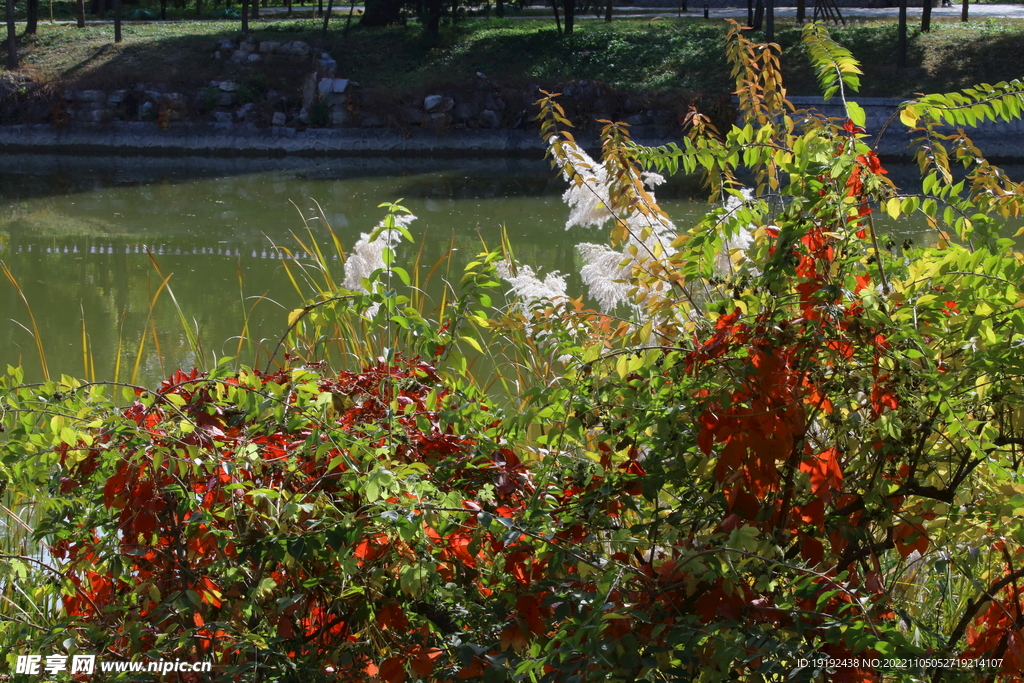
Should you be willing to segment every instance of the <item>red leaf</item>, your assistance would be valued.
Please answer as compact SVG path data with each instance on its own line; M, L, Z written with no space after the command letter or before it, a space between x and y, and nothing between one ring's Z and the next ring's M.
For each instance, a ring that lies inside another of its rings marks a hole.
M536 634L542 634L547 630L543 619L541 615L541 607L540 600L533 596L520 596L517 600L516 605L518 614L523 618L531 633Z
M895 527L893 536L896 547L900 555L904 558L908 557L915 550L922 554L926 551L929 545L929 541L924 528L920 524L902 523Z
M380 664L379 675L382 680L388 683L402 683L406 680L407 676L404 665L403 658L395 657L391 657L386 659Z
M395 603L390 603L377 611L376 618L376 622L379 628L383 631L389 630L405 631L408 627L408 619L406 615L399 605Z

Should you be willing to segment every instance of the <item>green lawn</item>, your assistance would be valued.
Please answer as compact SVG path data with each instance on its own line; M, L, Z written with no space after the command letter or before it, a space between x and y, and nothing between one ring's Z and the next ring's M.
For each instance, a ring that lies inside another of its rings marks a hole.
M732 89L723 52L724 22L669 18L619 20L609 24L593 18L582 19L574 35L560 38L551 20L467 19L443 27L439 41L427 38L417 23L380 29L364 29L355 23L345 35L345 11L339 11L327 39L321 38L319 20L263 20L250 23L255 37L278 40L304 40L338 59L340 75L400 95L440 86L473 82L478 72L503 85L555 87L574 79L591 79L628 93L679 92L721 95ZM23 70L39 82L88 87L112 87L140 81L192 82L224 77L254 78L254 73L212 58L218 40L239 35L239 22L178 21L125 24L125 42L114 45L112 25L91 24L82 30L72 25L41 23L38 35L18 37ZM863 96L906 96L917 92L954 90L980 82L994 82L1020 77L1024 58L1024 24L1016 20L992 20L968 23L937 23L928 35L911 30L908 70L895 70L896 23L875 21L835 29L834 36L864 62ZM799 29L790 22L778 22L777 38L783 49L783 62L790 94L815 94L818 90L799 43ZM257 76L271 86L295 81L294 66Z

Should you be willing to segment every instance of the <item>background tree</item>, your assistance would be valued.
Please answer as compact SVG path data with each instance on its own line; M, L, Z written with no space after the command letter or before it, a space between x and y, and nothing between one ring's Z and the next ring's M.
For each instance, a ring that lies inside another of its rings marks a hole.
M10 71L18 68L17 44L16 39L16 28L14 10L14 0L6 0L7 47L7 67Z
M576 0L562 0L564 11L564 32L566 35L570 35L574 32L574 27L576 8Z
M85 28L85 0L76 0L76 19L78 28Z
M26 5L26 20L25 35L34 35L37 33L37 29L39 16L39 0L27 0Z
M360 20L360 24L366 26L382 26L395 24L400 22L401 16L401 9L403 4L403 0L367 0L364 7L364 12Z

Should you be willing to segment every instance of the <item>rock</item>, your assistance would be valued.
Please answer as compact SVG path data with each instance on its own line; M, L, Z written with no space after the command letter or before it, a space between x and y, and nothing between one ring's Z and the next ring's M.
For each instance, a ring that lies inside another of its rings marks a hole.
M230 112L221 111L217 111L213 113L214 118L217 123L231 123L233 120L233 114Z
M316 98L318 87L318 76L315 71L307 76L303 83L302 100L302 108L308 111L312 108Z
M326 102L328 106L340 106L347 103L347 97L345 94L331 93L324 96L322 101Z
M93 109L89 110L80 110L76 112L73 118L78 121L92 123L98 123L102 121L107 112L105 109Z
M167 108L177 111L184 111L186 108L186 98L180 93L166 93L161 96L160 101Z
M364 128L381 128L385 126L386 122L382 117L372 114L367 114L362 117L360 125Z
M319 81L318 88L319 94L338 93L344 93L349 84L349 79L339 78L323 78Z
M138 115L140 121L152 120L156 115L156 109L155 104L151 101L146 101L139 106Z
M675 122L677 118L675 112L664 110L652 110L647 112L647 116L651 118L654 123L660 125L667 125Z
M330 120L332 125L339 126L349 125L352 121L351 115L345 107L332 107L330 111Z
M492 129L500 127L500 118L494 110L490 109L484 109L480 115L480 122L483 127Z
M74 108L75 111L87 111L108 109L105 102L79 102Z
M128 90L116 90L109 94L106 101L108 105L115 105L122 104L125 100Z
M237 48L237 44L233 40L227 39L223 39L218 44L218 49L223 50L232 51Z
M449 111L454 107L454 99L438 95L430 95L425 98L423 107L427 112L434 113L441 113Z
M98 90L81 90L83 91L78 91L76 99L81 102L105 102L107 97L105 92Z
M247 103L238 109L235 113L236 118L240 120L245 120L256 109L256 105L253 103Z
M451 123L451 116L445 112L431 113L430 128L437 130L438 129L444 129L450 127Z
M223 92L234 92L238 90L240 86L238 83L231 81L222 81L220 82L216 82L216 87Z
M624 122L628 124L633 126L646 125L652 122L651 118L645 114L639 113L625 118Z
M259 46L259 52L262 54L272 54L278 52L282 44L277 41L262 41Z
M466 102L461 102L454 107L453 117L457 120L468 121L476 118L479 110L476 104Z
M231 106L236 103L236 96L234 92L219 92L214 101L216 106Z
M493 93L488 93L484 101L485 108L496 111L503 111L508 108L506 102Z
M400 119L402 123L409 125L420 125L428 123L431 121L430 115L421 109L414 107L404 107L400 113Z
M287 118L285 113L278 111L273 114L271 122L272 126L284 126L286 122Z
M317 72L321 77L328 78L333 78L336 74L337 64L336 60L325 54L320 57L317 64Z
M281 54L303 57L308 56L311 51L309 45L302 41L292 41L281 46L280 50Z
M143 93L144 100L157 104L161 101L162 93L157 91L151 90L144 90Z
M309 119L309 113L307 107L301 108L296 117L297 120L303 123L308 123Z
M254 63L262 59L261 55L253 53L249 55L246 59L246 63Z
M255 41L251 39L247 39L239 44L239 49L248 53L252 53L256 51L257 45Z
M245 62L251 53L238 49L240 50L235 50L230 59L231 62L240 64Z
M65 100L70 101L76 101L77 99L78 91L73 90L69 89L64 91L63 96ZM8 84L4 83L5 87Z
M221 53L220 51L215 51L212 56L214 60L220 60L224 59L224 57Z

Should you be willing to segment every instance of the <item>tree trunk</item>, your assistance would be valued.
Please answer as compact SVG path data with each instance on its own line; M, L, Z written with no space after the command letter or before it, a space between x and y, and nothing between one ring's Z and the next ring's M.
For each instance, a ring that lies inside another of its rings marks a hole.
M39 10L39 0L27 0L26 11L26 27L24 31L26 35L33 35L37 33Z
M14 0L7 0L6 5L7 36L8 52L7 66L8 70L14 70L18 68L18 63L16 37L16 28L14 14Z
M766 0L765 2L766 38L766 42L770 43L774 41L775 37L774 32L774 0Z
M962 0L962 5L961 22L968 22L968 16L969 12L968 7L968 0Z
M249 29L248 18L248 4L249 0L242 0L242 10L241 14L242 32L247 34Z
M496 0L496 15L499 19L504 17L504 0Z
M458 0L452 0L451 12L452 14L452 24L453 26L457 19Z
M366 26L382 26L399 23L401 16L401 8L402 0L366 0L364 4L364 11L359 24Z
M350 11L347 18L344 33L345 38L347 39L351 24L354 13L354 9L356 0L351 0L350 5Z
M202 14L202 0L196 0L196 16L201 18Z
M605 10L605 22L611 22L613 16L612 11L613 13L613 7L612 0L607 0Z
M426 0L425 5L427 16L427 22L426 29L428 34L436 39L439 35L439 25L441 16L443 9L443 4L442 0Z
M250 0L251 12L251 19L259 19L259 4L258 0Z
M121 0L114 0L114 25L115 33L114 42L118 43L122 42L122 35L121 12L122 4Z
M166 10L167 12L167 0L160 0L160 10L161 20L166 21L167 17Z
M574 29L574 24L576 4L576 0L564 0L565 22L565 34L568 35L572 34Z
M902 69L906 67L907 48L907 0L899 0L898 38L897 53L897 67Z
M932 4L931 0L923 0L923 7L921 25L921 30L926 33L930 31Z
M552 5L558 34L562 36L562 29L560 17L558 10L558 0L552 0Z
M805 22L806 12L806 0L797 0L796 11L796 23L801 25Z
M760 31L762 27L764 16L764 5L763 0L756 0L756 5L755 5L753 21L751 22L751 26L754 31Z
M292 0L287 0L287 16L291 17L293 12L293 5Z
M84 28L86 24L85 23L85 0L76 0L77 28Z
M333 6L333 0L328 0L328 5L324 16L323 27L323 38L326 39L328 31L328 26Z

